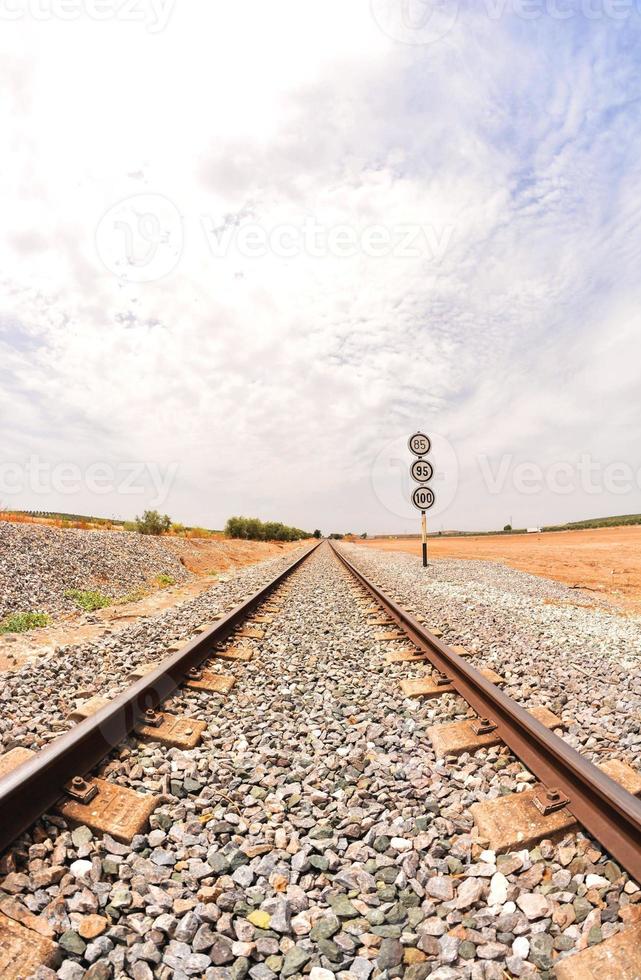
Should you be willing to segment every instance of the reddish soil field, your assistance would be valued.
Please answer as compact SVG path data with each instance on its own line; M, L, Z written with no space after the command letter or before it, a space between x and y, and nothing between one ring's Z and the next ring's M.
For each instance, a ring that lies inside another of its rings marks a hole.
M554 579L571 586L586 589L606 596L627 612L641 614L641 525L587 530L510 535L493 535L428 538L429 557L434 559L445 558L477 559L495 561L540 576ZM375 538L358 544L382 550L397 551L420 555L421 551L420 539L391 539Z

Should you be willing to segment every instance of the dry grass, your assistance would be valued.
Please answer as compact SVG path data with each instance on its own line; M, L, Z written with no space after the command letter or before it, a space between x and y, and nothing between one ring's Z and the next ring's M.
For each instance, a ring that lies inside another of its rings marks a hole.
M28 515L7 510L0 509L0 521L5 521L13 523L37 525L63 529L97 530L102 531L124 531L125 529L122 524L116 524L106 521L68 520L61 518ZM160 536L165 537L198 538L208 538L212 537L223 538L222 532L208 530L201 528L193 528L182 531L168 531Z
M105 522L96 523L80 520L67 520L60 518L51 518L35 516L7 511L0 511L0 520L7 521L13 523L38 525L66 529L95 530L123 530L120 526Z

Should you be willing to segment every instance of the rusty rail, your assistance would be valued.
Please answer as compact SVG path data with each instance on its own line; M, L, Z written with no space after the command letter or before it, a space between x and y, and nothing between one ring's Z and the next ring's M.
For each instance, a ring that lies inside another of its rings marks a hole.
M523 764L549 789L561 790L568 798L568 810L636 880L641 880L641 800L631 794L538 721L525 709L485 678L482 674L426 629L366 577L330 542L333 553L424 654L434 667L449 678L454 688L482 718L487 718L496 725L497 734Z
M143 718L147 709L154 709L184 681L189 670L199 665L211 655L215 644L227 639L236 627L319 546L315 545L291 563L273 579L225 616L212 627L160 662L156 669L132 685L100 711L76 725L0 780L0 853L62 797L64 785L74 777L88 773L128 735Z

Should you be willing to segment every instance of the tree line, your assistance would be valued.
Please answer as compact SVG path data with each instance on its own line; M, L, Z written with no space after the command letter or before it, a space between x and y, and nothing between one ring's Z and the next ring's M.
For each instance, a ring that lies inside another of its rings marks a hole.
M311 537L309 532L277 522L272 521L264 522L257 518L235 516L228 519L225 528L225 534L232 538L265 541L294 541Z

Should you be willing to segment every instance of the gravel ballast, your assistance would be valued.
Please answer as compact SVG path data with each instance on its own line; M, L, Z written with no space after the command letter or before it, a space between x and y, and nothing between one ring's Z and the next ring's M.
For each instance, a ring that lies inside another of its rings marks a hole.
M139 664L158 661L165 657L169 644L191 640L197 628L230 610L276 575L307 549L302 546L283 557L245 568L217 583L200 596L183 602L158 615L140 619L134 624L114 632L107 630L99 640L91 643L57 647L54 653L4 676L0 694L0 752L19 746L31 749L38 749L72 726L67 716L84 701L95 696L110 698L130 685L129 674Z
M163 575L168 575L177 583L190 577L175 551L165 545L162 539L131 532L70 529L61 529L35 524L24 524L0 521L0 620L12 612L36 611L57 614L77 609L76 602L64 594L69 590L97 590L115 598L119 598Z
M111 780L143 792L165 793L166 801L152 817L150 831L127 845L97 839L85 828L68 829L60 819L42 821L25 842L15 864L4 862L0 891L49 922L64 953L59 970L40 970L40 978L205 978L209 980L262 980L310 975L310 980L366 980L370 977L500 980L506 975L552 977L555 960L612 936L641 911L639 887L582 831L511 855L496 855L474 836L469 804L527 786L533 779L501 746L446 762L435 757L425 729L436 721L465 716L466 704L450 693L435 701L410 701L401 695L398 681L421 671L415 664L386 665L385 649L352 593L352 580L324 546L291 577L292 589L274 623L264 625L265 639L245 641L256 651L251 663L220 663L219 671L237 675L237 685L227 697L182 689L164 707L208 721L208 728L200 747L185 752L131 739L116 752L102 773ZM278 568L275 562L249 569L169 616L153 638L135 630L117 640L122 663L144 658L220 609L223 599L238 601ZM15 716L28 712L28 739L40 724L24 692L10 709ZM380 565L419 605L409 570L406 584L386 553ZM83 650L65 651L59 677L78 668ZM362 567L379 559L349 548ZM109 648L110 640L90 648L94 661ZM526 604L526 587L513 589ZM513 622L523 642L525 627Z
M420 558L349 545L342 547L345 555L403 606L411 605L430 626L442 629L444 642L463 645L475 655L469 660L474 666L493 668L506 679L505 692L525 706L543 705L569 723L568 741L595 762L614 756L638 767L641 744L641 617L626 616L605 601L563 585L491 562L438 559L423 570Z

